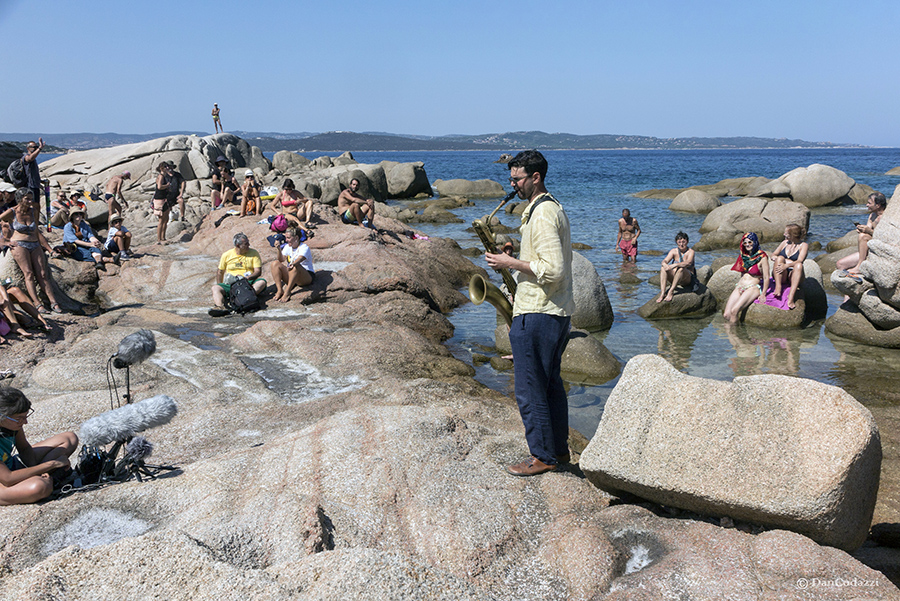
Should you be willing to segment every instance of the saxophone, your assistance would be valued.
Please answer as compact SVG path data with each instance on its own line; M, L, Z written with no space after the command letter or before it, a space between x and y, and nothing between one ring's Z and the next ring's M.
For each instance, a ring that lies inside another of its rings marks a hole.
M470 280L469 287L470 298L474 304L479 305L486 300L494 306L509 326L512 322L512 305L505 295L494 285L478 274L474 274ZM490 224L495 214L510 200L518 193L514 190L504 198L501 202L485 220L477 219L472 222L473 228L479 237L487 252L494 254L498 253L495 239ZM498 269L510 295L514 298L516 291L516 281L508 269Z

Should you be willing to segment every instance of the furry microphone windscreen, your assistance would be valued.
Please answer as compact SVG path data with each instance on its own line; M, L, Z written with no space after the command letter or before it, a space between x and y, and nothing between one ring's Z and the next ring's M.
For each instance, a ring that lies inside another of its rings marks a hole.
M127 336L119 343L117 353L114 357L114 366L119 369L142 362L153 354L156 349L156 344L155 337L152 331L146 329L142 329Z
M79 437L84 446L102 446L115 441L124 441L142 431L168 423L177 412L177 406L174 399L166 395L158 395L133 404L126 405L106 412L88 420L82 426L79 433Z
M125 454L134 462L140 461L151 456L153 449L153 444L145 438L141 436L135 436L125 447Z

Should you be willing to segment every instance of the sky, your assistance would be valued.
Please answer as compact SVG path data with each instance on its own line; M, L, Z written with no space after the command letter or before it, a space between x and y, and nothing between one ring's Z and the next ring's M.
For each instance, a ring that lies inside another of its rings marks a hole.
M530 130L550 132L686 137L748 136L900 147L900 80L894 70L900 15L898 0L756 0L747 3L724 0L556 0L422 2L373 0L217 2L155 0L151 2L31 0L0 0L0 39L5 40L3 80L16 83L0 101L0 131L38 133L212 131L211 106L218 102L225 131L291 132L368 131L426 135L497 133Z

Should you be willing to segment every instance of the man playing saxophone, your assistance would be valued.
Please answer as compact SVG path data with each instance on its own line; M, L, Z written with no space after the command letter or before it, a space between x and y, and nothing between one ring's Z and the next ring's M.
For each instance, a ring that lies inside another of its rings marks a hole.
M529 476L557 470L559 463L568 462L568 402L560 372L561 358L566 345L570 324L570 317L574 311L571 238L569 221L561 205L546 189L545 181L548 165L542 154L535 150L521 152L509 162L510 182L520 199L530 201L522 216L520 255L518 259L504 253L485 253L490 268L518 270L518 283L513 306L513 318L509 336L513 352L516 399L523 422L531 458L507 468L512 475Z

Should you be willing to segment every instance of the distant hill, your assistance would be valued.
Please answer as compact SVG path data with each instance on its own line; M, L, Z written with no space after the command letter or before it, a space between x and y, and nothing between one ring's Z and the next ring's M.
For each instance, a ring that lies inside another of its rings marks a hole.
M382 132L358 132L339 131L323 133L300 132L292 133L231 131L266 152L285 150L306 152L491 150L508 151L532 148L549 150L556 149L685 149L792 148L864 147L860 145L781 138L777 139L752 137L674 138L604 134L582 135L528 131L473 135L423 136L394 134ZM80 150L140 142L156 138L180 134L209 135L209 132L187 132L181 131L146 134L86 133L62 134L42 134L46 142L56 147ZM22 142L37 138L38 134L0 133L0 140Z

